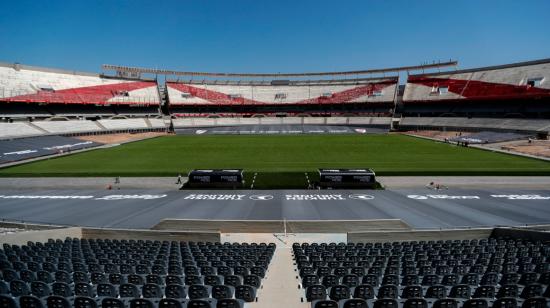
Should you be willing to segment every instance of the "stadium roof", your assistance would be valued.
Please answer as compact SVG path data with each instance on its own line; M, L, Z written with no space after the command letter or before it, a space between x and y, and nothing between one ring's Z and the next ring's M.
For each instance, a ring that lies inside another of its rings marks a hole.
M363 70L349 71L325 72L288 73L225 73L203 72L179 71L160 69L143 68L122 66L106 64L102 65L103 70L112 71L116 71L117 73L138 74L144 73L148 74L182 76L197 76L220 77L296 77L319 76L353 75L361 75L396 72L407 71L415 71L435 69L444 67L457 66L459 62L450 60L446 62L435 62L430 64L426 64L414 66L408 66L388 68Z

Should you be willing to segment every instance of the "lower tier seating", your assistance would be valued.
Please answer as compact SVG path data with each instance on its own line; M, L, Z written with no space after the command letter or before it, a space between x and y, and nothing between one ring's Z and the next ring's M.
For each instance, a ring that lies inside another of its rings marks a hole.
M257 301L256 290L260 288L275 249L275 244L255 244L148 241L66 239L41 243L30 242L23 246L4 244L0 254L0 307L53 307L58 308L79 307L125 307L146 308L161 307L172 308L211 307L236 308L243 307L244 303Z
M550 243L508 240L482 239L480 240L448 241L425 241L374 243L293 244L293 252L301 282L300 286L304 291L303 296L314 308L323 307L358 308L362 307L389 308L484 308L488 307L501 308L530 307L545 308L550 297Z

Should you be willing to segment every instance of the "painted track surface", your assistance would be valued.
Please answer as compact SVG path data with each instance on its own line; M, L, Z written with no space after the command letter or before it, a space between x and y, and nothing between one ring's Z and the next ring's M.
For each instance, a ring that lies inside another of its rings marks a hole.
M122 228L150 228L165 218L230 220L349 220L399 218L414 228L445 228L550 223L550 190L474 189L453 189L436 191L427 189L400 189L380 191L337 190L317 191L306 190L270 191L205 191L137 190L126 189L110 190L74 190L0 190L0 218L10 220L22 220L27 222Z

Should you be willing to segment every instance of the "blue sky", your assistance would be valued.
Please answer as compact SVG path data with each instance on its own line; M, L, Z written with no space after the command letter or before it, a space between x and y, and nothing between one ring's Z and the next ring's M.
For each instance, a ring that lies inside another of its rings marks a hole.
M510 1L506 0L436 1L427 0L379 1L288 1L284 0L216 1L89 1L19 0L15 1L0 1L0 61L96 72L103 63L180 70L232 72L293 72L351 70L411 65L440 60L457 59L463 68L509 63L550 57L550 0Z

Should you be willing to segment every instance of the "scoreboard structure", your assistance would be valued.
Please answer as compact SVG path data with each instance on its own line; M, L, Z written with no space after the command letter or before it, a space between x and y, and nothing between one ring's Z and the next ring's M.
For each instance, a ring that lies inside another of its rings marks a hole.
M320 178L319 185L322 188L375 188L376 184L375 173L370 169L367 168L363 169L319 169L319 174Z
M197 169L189 172L188 176L188 180L185 186L193 188L230 188L235 189L244 187L243 169Z

